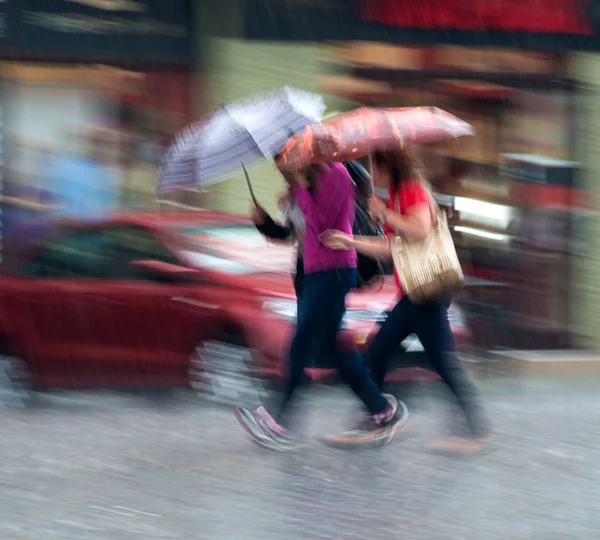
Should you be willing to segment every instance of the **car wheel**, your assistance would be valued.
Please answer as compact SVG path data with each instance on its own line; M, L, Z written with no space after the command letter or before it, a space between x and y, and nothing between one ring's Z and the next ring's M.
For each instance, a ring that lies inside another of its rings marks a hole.
M0 404L4 406L23 407L30 406L33 402L33 397L31 385L32 376L31 371L27 363L23 360L17 357L6 355L0 353Z
M229 335L217 340L208 340L200 343L193 352L190 359L188 376L190 386L195 392L211 401L228 405L243 405L256 406L263 400L266 394L262 382L255 376L255 372L252 351L246 344L244 340L234 335Z

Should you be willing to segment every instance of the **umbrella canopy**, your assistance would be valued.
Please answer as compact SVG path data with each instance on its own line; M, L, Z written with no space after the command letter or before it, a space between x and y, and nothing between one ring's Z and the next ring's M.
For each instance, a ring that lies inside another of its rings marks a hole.
M261 96L257 96L244 101L225 105L206 118L184 129L165 155L158 192L205 187L221 181L245 165L278 153L292 134L302 130L308 123L319 121L326 107L321 96L292 88L286 87Z
M313 163L343 162L367 156L372 150L402 147L410 145L437 142L444 139L475 135L473 126L438 108L430 107L414 107L412 108L363 108L329 117L321 123L314 123L305 127L303 132L291 138L285 146L280 157L282 163L298 167Z

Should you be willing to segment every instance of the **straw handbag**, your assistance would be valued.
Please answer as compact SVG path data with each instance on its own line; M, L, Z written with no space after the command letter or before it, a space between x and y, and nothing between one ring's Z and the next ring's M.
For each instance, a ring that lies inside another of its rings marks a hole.
M411 241L399 236L395 238L391 244L391 250L395 268L405 293L412 302L421 304L434 302L446 291L462 287L464 283L464 276L447 222L447 216L445 212L441 211L430 195L437 218L433 222L431 232L425 240ZM396 203L396 209L400 214L400 208L397 198Z

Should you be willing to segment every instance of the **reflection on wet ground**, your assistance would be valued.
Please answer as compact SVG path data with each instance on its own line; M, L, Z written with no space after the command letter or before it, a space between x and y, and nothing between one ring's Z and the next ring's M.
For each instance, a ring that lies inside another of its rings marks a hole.
M113 395L72 395L43 398L42 405L28 411L3 406L0 428L0 537L15 540L53 538L86 540L173 539L373 539L474 540L600 538L597 502L600 498L600 462L597 457L600 443L600 400L595 385L576 382L522 381L489 378L482 382L494 421L496 439L488 452L473 458L453 458L430 453L426 444L445 432L445 424L452 414L451 406L430 391L412 402L412 421L407 432L387 448L346 451L324 447L316 438L349 419L357 405L343 389L314 389L305 400L310 413L301 425L308 436L307 448L295 454L274 454L252 446L238 429L229 410L179 398L163 406L151 406L145 399Z

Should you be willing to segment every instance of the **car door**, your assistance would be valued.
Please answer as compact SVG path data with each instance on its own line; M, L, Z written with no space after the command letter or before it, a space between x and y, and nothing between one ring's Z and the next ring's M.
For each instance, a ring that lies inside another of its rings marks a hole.
M178 284L150 278L130 263L136 260L155 260L172 264L181 264L152 231L139 226L121 225L104 228L101 232L108 255L107 264L95 286L87 289L82 297L82 312L86 320L86 331L94 350L89 352L94 359L98 377L112 386L168 386L184 384L187 379L187 363L196 343L216 331L217 323L212 304L200 302L179 302L177 298L202 296L202 288L210 288L209 284Z
M3 302L10 307L10 338L15 340L19 353L32 363L42 385L49 387L78 387L81 383L82 372L93 370L90 357L86 354L89 350L87 327L81 293L86 289L95 269L103 261L102 248L97 244L98 238L86 231L71 231L44 246L18 269L15 275L3 276Z

